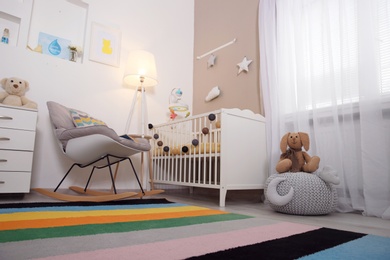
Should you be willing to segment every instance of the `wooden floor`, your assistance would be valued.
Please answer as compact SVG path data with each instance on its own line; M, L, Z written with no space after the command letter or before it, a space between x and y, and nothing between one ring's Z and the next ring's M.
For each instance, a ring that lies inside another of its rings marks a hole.
M221 209L230 212L253 216L259 218L269 219L293 222L351 231L390 237L390 220L386 220L374 217L367 217L357 213L334 213L323 216L299 216L283 214L275 212L268 206L261 202L262 197L259 191L229 191L227 195L226 207L222 208L219 207L219 194L217 190L201 189L194 189L194 193L190 194L188 189L165 189L164 193L152 196L158 198L165 198L171 201L194 205L202 206L210 208ZM0 203L17 202L44 201L54 201L54 200L33 191L23 196L19 196L2 194L0 197Z
M344 230L383 236L390 237L390 221L375 217L367 217L357 213L334 213L322 216L300 216L284 214L276 212L262 202L261 201L262 195L257 191L228 191L225 209L218 206L219 202L219 196L217 191L203 190L195 190L194 194L190 194L186 188L182 190L170 190L160 195L172 201L218 209L222 209L226 211L262 218L293 222Z

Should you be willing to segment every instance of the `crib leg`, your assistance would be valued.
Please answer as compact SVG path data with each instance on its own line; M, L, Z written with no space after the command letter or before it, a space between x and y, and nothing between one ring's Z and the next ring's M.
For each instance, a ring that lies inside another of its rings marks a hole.
M220 190L219 206L221 207L225 207L225 203L227 192L227 190L223 187L221 187Z

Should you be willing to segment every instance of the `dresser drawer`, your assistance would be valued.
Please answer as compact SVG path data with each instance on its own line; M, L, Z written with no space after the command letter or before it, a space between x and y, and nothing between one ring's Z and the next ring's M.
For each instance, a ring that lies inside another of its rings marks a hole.
M35 132L22 130L10 129L0 128L0 149L13 150L19 150L32 151L34 150L35 136Z
M22 129L35 131L36 127L37 117L37 112L36 110L32 110L20 108L16 108L0 106L0 128Z
M30 192L30 185L31 173L29 172L0 172L0 193L26 193Z
M16 151L0 150L0 171L10 171L31 172L32 167L33 153L34 152L22 151Z

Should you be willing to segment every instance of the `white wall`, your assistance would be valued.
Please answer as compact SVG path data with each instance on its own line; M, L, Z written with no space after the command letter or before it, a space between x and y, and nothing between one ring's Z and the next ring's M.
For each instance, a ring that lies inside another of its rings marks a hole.
M39 111L32 180L32 187L39 187L50 188L55 186L71 164L60 152L53 138L49 122L46 102L50 100L56 101L67 106L83 110L104 121L120 134L123 134L135 89L127 88L122 83L124 68L129 51L139 49L150 51L155 54L159 84L147 92L147 99L149 122L155 124L167 121L169 116L168 105L168 98L172 88L179 87L184 91L183 100L192 107L192 97L194 1L170 0L89 0L84 2L89 4L83 63L76 63L29 51L23 46L14 46L0 45L0 56L2 61L0 67L0 78L15 76L30 81L30 90L25 96L37 102ZM113 67L88 60L90 37L91 22L95 22L120 29L122 33L120 68ZM62 186L66 188L70 184L79 184L85 179L87 174L75 174ZM138 114L139 110L136 110L130 131L132 133L140 133L140 127ZM23 0L0 0L0 10L5 9L10 2L23 4ZM104 180L94 180L93 187L107 187ZM135 157L137 165L140 157Z

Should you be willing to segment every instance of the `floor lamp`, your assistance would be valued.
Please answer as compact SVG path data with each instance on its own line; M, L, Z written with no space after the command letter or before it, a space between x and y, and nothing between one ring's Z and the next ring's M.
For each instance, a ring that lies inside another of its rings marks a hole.
M157 75L155 62L154 55L149 52L141 50L130 52L127 63L123 80L127 85L132 86L138 88L134 95L128 119L126 126L125 133L128 133L131 121L132 116L134 112L137 99L139 93L141 93L141 131L142 137L144 137L146 128L145 117L147 112L146 103L145 87L151 87L157 85Z
M136 87L136 91L134 95L126 126L125 133L129 135L129 130L131 123L132 116L134 112L137 101L138 93L141 93L141 135L143 139L145 137L145 133L146 125L145 118L147 111L146 104L146 100L145 87L151 87L157 85L157 75L154 55L149 52L140 50L130 52L126 66L123 80L128 86ZM151 162L151 155L149 151L149 164L148 166L151 184L153 189L152 167ZM141 155L141 163L142 167L141 182L143 182L144 170L144 152Z

